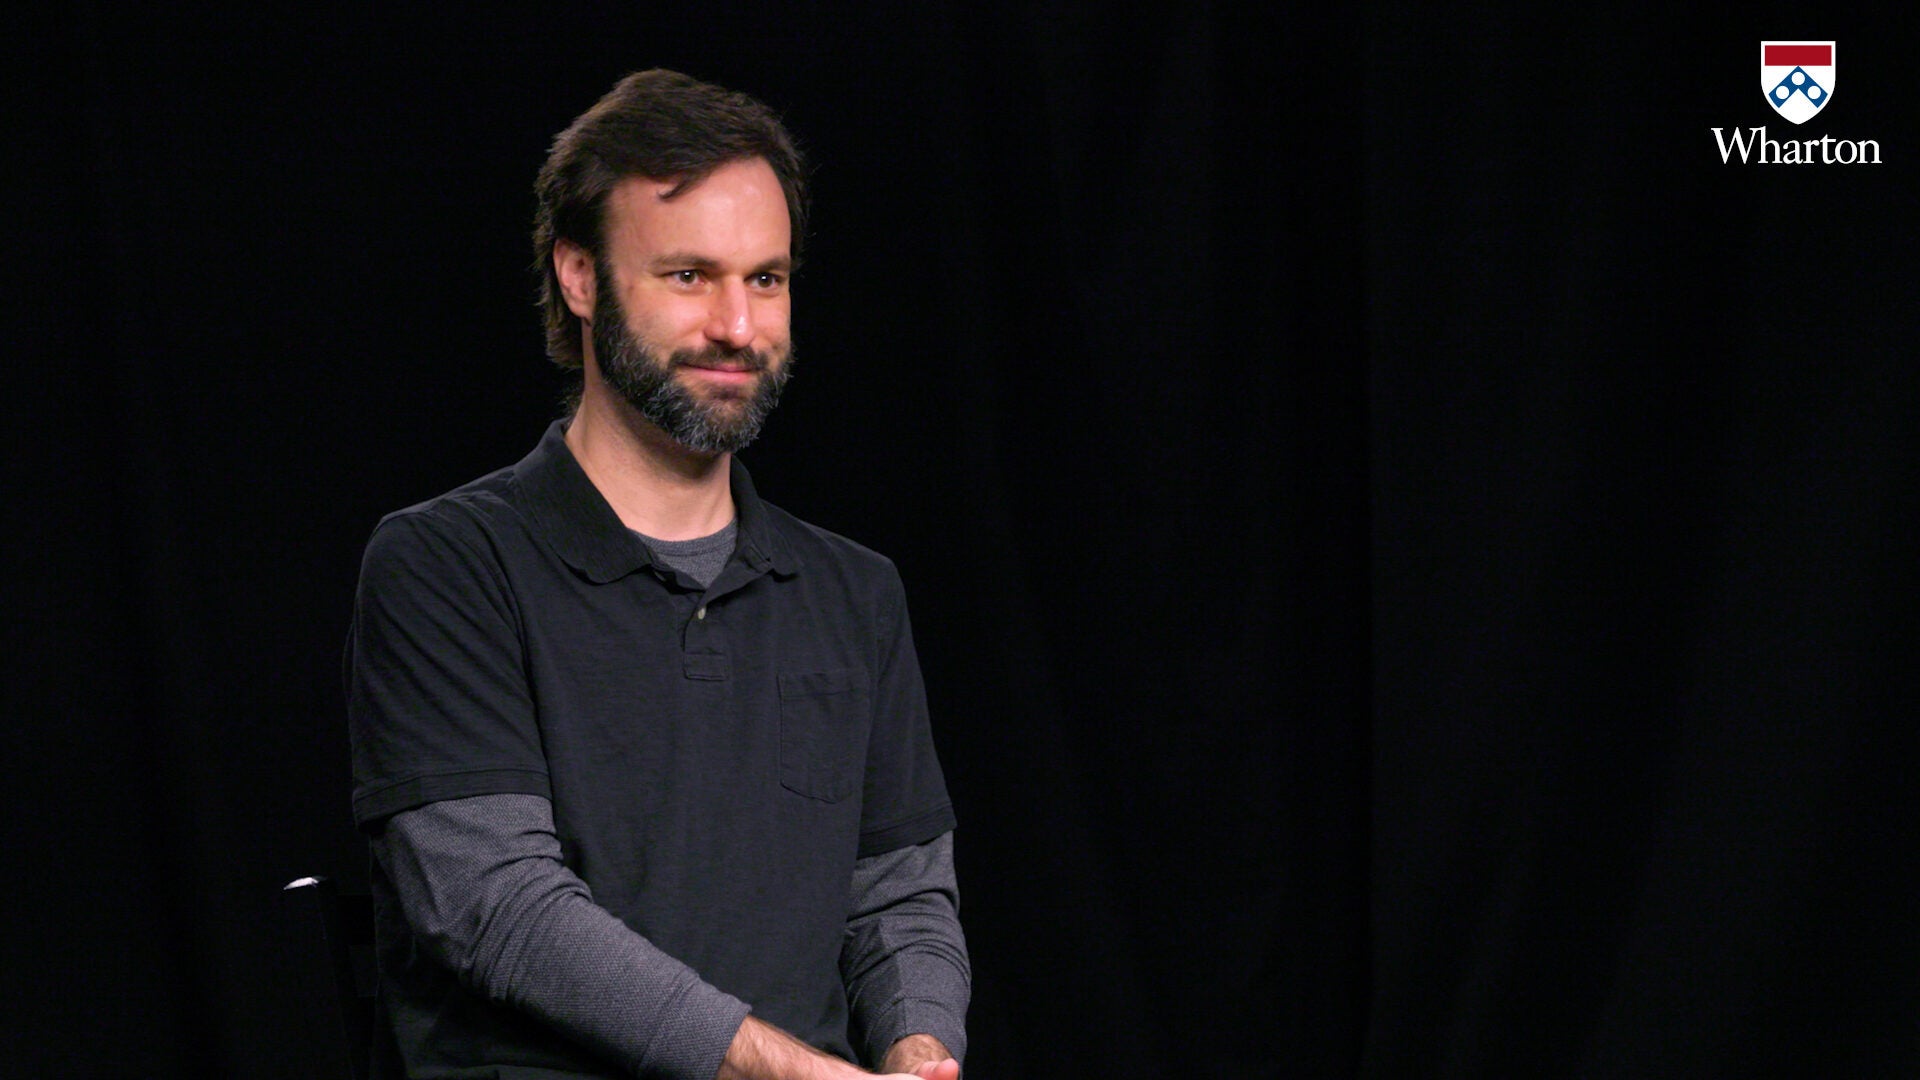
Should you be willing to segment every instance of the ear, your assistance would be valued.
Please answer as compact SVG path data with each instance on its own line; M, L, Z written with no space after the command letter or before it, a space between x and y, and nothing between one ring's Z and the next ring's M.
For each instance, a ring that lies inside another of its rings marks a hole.
M585 249L573 242L563 238L555 241L552 253L553 264L563 297L569 309L580 319L591 321L594 310L595 284L595 260Z

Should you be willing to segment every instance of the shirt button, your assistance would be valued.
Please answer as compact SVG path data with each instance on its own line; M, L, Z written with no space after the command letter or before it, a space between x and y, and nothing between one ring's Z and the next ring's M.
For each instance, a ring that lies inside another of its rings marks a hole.
M695 611L695 618L698 620L704 620L706 616L707 610L706 606L702 605Z

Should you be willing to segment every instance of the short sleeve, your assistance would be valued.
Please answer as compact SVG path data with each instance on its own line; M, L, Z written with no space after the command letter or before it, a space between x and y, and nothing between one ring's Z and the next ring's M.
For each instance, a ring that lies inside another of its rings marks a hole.
M353 807L356 822L365 828L392 814L435 801L479 795L516 793L552 797L527 680L516 609L486 531L470 510L441 503L390 516L375 531L364 556L346 655L346 684L354 773Z
M886 563L885 593L881 607L872 737L869 742L858 856L865 858L931 840L955 828L956 821L934 744L922 677L912 635L904 590L893 564Z

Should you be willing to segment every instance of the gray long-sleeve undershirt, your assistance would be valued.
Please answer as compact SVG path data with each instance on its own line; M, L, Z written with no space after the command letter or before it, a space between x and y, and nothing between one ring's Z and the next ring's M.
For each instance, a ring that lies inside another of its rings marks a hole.
M471 987L540 1018L571 1037L626 1064L633 1074L711 1080L749 1007L712 986L595 903L585 882L563 865L547 799L509 793L437 802L394 816L373 840L374 855L393 886L408 923L430 953ZM855 1048L873 1063L899 1038L919 1032L935 1036L958 1058L965 1052L964 1017L970 994L970 972L958 918L950 832L928 843L858 860L850 887L848 925L840 962L853 1018Z
M958 898L951 831L923 844L855 861L847 932L839 963L850 1006L853 1047L868 1064L878 1066L893 1043L910 1034L932 1034L957 1060L965 1061L965 1014L970 998L970 964L958 916Z

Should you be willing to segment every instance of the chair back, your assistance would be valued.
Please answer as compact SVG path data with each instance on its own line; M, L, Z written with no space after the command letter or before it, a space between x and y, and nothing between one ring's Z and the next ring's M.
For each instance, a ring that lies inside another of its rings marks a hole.
M374 917L371 896L341 894L333 881L324 877L302 877L282 887L297 938L302 982L307 988L308 1006L330 1032L325 1059L316 1066L315 1076L352 1080L370 1080L375 1017Z

